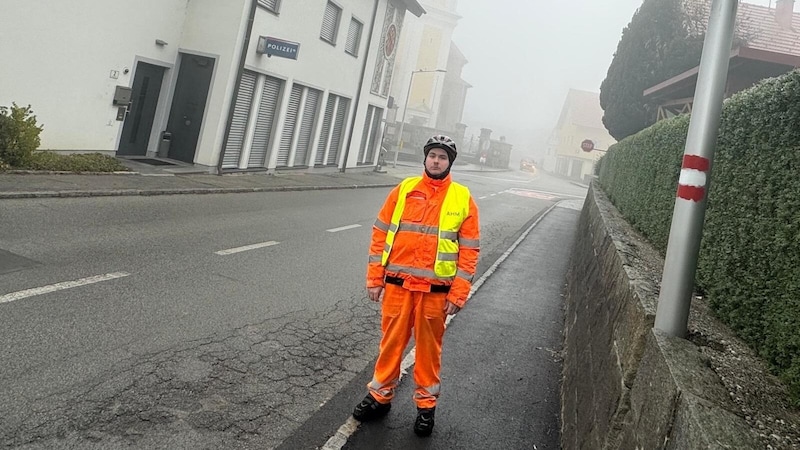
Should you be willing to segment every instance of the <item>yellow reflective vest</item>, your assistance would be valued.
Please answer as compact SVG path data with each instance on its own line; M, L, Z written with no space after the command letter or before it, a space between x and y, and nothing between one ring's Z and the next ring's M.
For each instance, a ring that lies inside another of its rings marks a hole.
M451 181L441 208L438 227L438 243L437 254L434 266L434 273L438 279L452 281L457 273L457 264L459 247L458 236L461 225L469 213L470 193L467 187ZM386 238L386 245L382 254L381 264L386 267L395 236L400 226L400 222L405 206L406 195L421 181L422 176L406 178L400 185L397 203L393 212L389 229Z

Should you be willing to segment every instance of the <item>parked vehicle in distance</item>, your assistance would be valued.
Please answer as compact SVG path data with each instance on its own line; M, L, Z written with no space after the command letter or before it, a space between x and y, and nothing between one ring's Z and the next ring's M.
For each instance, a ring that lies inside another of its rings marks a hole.
M527 159L522 159L520 162L520 170L522 171L526 171L535 172L536 169L533 160Z

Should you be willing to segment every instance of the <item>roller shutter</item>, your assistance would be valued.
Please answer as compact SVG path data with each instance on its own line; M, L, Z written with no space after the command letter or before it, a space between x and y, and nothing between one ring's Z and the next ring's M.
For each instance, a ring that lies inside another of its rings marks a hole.
M303 110L303 116L300 122L300 130L293 166L306 166L308 163L307 159L312 139L312 135L317 114L318 105L321 92L314 89L307 88L307 93L305 101L305 106Z
M257 168L266 167L266 156L274 123L275 115L280 96L282 81L271 77L266 77L258 110L258 114L255 127L252 147L248 162L248 168Z
M324 112L319 143L315 159L315 165L323 165L325 161L325 153L328 142L330 138L331 125L332 125L334 110L336 104L337 96L331 94L329 96L327 104Z
M297 119L303 88L301 85L293 85L291 92L279 148L276 165L279 167L286 167L288 164L288 160L291 148L295 127L297 124Z
M233 118L229 130L228 138L225 146L222 167L223 169L230 168L238 168L240 158L243 146L251 104L255 88L257 76L255 72L245 70L243 73L237 97L234 106Z
M345 127L345 121L348 113L349 103L349 99L340 97L338 109L336 113L336 118L334 122L333 129L327 162L328 165L338 165L338 158L341 147L342 140Z

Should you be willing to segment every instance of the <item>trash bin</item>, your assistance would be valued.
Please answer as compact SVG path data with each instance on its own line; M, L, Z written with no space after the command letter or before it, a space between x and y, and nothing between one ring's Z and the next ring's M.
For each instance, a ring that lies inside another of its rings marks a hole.
M171 138L171 133L166 131L161 132L161 137L158 148L157 156L164 158L168 157L169 152L170 148Z

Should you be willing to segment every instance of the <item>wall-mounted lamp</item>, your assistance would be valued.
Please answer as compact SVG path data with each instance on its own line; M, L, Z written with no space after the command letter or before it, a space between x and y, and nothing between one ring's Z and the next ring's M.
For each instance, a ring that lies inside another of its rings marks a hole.
M156 39L155 42L156 45L161 46L165 46L169 44L165 41L160 39Z

